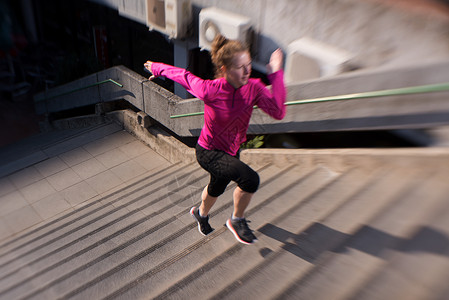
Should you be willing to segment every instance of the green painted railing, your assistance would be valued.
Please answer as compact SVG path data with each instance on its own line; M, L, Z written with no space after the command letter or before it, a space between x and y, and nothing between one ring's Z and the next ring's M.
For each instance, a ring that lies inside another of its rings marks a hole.
M286 102L285 105L287 106L304 104L346 100L350 100L371 98L391 96L416 94L445 91L449 91L449 83L439 83L441 84L436 84L416 86L403 88L391 89L376 91L341 95L300 100ZM194 116L203 115L205 112L193 112L195 113L190 113L174 115L170 116L170 118L178 118ZM256 109L259 107L255 106L253 107Z
M66 92L52 96L41 99L38 101L43 101L63 96L74 93L78 91L82 90L95 86L103 84L109 82L113 83L118 86L121 87L123 87L123 85L119 83L112 79L108 79L88 85L83 87L74 89L67 92Z

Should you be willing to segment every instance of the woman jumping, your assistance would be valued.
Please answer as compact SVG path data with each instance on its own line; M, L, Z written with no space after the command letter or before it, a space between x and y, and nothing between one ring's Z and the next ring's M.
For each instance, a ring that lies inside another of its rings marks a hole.
M150 79L163 76L180 84L190 93L204 102L204 124L196 148L196 155L198 163L210 174L210 183L203 189L200 206L191 208L190 212L197 222L200 233L206 235L214 230L209 224L209 212L219 196L223 194L228 184L232 181L238 183L233 193L234 209L231 218L226 221L226 225L238 241L245 244L253 244L257 239L247 225L244 213L259 185L259 174L240 160L238 152L241 144L246 141L246 136L254 104L274 118L280 120L284 118L286 111L284 103L286 98L282 67L283 63L283 55L280 49L274 51L267 66L268 78L271 84L271 91L258 79L250 78L251 68L251 58L248 49L237 40L229 40L219 34L214 40L211 51L211 57L217 73L217 78L213 80L204 80L183 69L161 63L147 61L143 66L153 74Z

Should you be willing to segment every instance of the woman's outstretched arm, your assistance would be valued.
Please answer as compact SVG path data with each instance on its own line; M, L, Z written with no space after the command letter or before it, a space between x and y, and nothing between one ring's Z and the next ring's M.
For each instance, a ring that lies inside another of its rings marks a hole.
M151 80L160 76L170 79L182 85L188 92L197 97L203 100L211 93L213 93L214 89L213 82L208 80L204 80L196 76L190 72L182 68L177 67L163 63L155 62L149 60L143 64L145 68L153 74L148 79Z

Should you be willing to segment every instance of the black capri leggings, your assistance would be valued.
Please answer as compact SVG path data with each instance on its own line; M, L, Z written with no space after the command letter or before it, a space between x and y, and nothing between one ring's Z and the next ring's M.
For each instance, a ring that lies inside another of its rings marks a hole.
M230 181L235 181L242 190L249 193L253 193L257 191L260 181L258 173L244 163L239 160L239 155L233 156L221 150L207 150L197 144L196 147L196 158L201 167L210 173L210 182L208 186L208 194L213 197L217 197L224 193L225 190Z

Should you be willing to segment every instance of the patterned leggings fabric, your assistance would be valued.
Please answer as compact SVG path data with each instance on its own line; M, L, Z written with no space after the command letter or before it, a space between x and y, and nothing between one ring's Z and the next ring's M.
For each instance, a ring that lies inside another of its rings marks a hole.
M239 187L244 191L250 193L255 193L259 186L260 181L258 173L244 163L240 161L239 154L232 156L224 151L216 150L207 150L197 144L196 147L196 158L201 167L210 173L210 182L208 186L208 192L210 196L217 197L223 194L228 184L232 181L236 182Z

